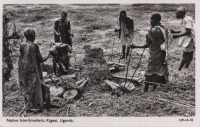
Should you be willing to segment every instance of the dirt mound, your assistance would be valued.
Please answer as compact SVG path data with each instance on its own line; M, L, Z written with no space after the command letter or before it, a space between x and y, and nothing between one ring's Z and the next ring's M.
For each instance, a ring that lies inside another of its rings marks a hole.
M90 83L93 84L98 84L102 82L104 78L106 78L110 76L110 74L105 58L104 60L103 50L99 47L92 47L88 45L87 45L84 47L85 51L85 55L83 60L84 68L82 73L82 77L88 77L90 79Z

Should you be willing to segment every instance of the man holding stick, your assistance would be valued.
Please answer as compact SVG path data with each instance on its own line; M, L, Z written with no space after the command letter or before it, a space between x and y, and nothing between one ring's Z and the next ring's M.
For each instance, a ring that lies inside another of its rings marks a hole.
M130 50L130 46L132 42L134 34L134 24L133 19L127 16L126 11L122 10L120 13L119 22L119 27L120 27L119 29L115 29L115 32L119 32L119 36L122 46L122 55L120 59L124 59L125 57L127 60Z
M165 38L166 31L160 22L161 20L161 15L158 13L153 13L150 20L151 26L151 27L147 35L146 36L146 44L145 44L141 46L131 45L131 48L149 48L150 58L149 56L148 62L147 69L145 73L145 85L144 92L147 92L149 87L149 85L153 85L153 90L156 90L157 86L159 83L166 84L168 80L168 74L169 76L166 60L166 50L162 48L165 43L167 38Z

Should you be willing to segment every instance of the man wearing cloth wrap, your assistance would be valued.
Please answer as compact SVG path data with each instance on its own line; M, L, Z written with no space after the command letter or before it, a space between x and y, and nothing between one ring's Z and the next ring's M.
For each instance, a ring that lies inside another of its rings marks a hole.
M161 48L164 46L162 45L166 43L166 37L165 39L166 31L162 25L160 23L161 19L161 15L158 13L153 13L151 17L151 27L146 36L146 44L142 46L139 46L131 45L131 48L149 48L150 58L149 56L148 62L147 69L145 73L145 85L144 92L147 92L148 90L149 85L153 85L153 89L154 91L157 87L157 86L159 83L166 84L168 80L168 74L169 76L166 60L166 49Z
M126 11L122 10L120 13L119 21L119 25L120 29L118 30L119 29L115 29L115 32L119 32L119 36L122 46L122 55L120 59L123 59L128 57L130 49L130 46L132 42L134 34L134 26L133 19L127 16Z

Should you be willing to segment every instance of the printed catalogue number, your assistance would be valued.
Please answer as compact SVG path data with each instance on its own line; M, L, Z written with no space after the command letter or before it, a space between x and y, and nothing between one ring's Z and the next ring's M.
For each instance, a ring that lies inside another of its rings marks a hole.
M193 118L183 118L179 119L179 122L193 122L194 121Z

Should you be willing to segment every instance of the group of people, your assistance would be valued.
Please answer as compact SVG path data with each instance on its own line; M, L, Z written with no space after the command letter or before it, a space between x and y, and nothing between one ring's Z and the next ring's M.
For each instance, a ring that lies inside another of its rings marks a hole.
M53 58L53 71L55 75L60 75L67 74L69 70L69 63L70 57L69 59L69 54L71 51L72 42L71 37L72 36L71 31L70 21L67 20L67 14L66 12L62 12L61 17L61 19L57 20L54 27L55 41L50 49L48 54L47 57L43 58L40 52L38 44L34 44L35 36L35 32L34 30L29 28L30 29L25 30L24 35L26 39L26 41L20 44L19 70L19 81L20 87L22 87L24 92L26 108L26 111L31 111L38 112L42 111L42 108L47 107L45 108L49 109L51 108L50 97L50 93L49 89L45 84L43 81L42 68L43 62L45 62L51 55ZM57 72L57 65L58 63L59 68Z
M34 29L29 28L24 31L24 36L26 40L20 44L19 69L19 84L23 93L25 101L25 110L38 112L42 111L42 108L46 106L48 109L51 107L50 98L50 93L48 88L43 81L42 66L44 61L46 61L51 55L53 58L53 70L55 75L59 75L66 74L69 69L70 63L69 53L73 52L72 51L72 39L73 35L71 32L71 27L70 22L67 18L67 12L62 12L60 19L55 22L54 29L55 43L53 43L52 47L49 51L49 54L43 58L38 45L34 43L36 35ZM161 20L161 15L158 13L153 13L150 19L151 27L146 36L146 44L139 46L132 44L132 42L134 35L134 23L132 18L128 17L126 11L120 11L119 24L119 29L116 29L115 32L119 32L119 36L122 47L122 55L120 59L123 59L128 57L130 53L130 48L149 48L150 57L149 58L147 68L145 75L145 85L144 92L148 91L149 85L153 85L154 91L158 85L151 82L162 83L167 83L169 74L166 61L167 51L167 36L166 38L167 29L162 26L160 22ZM180 31L171 30L171 33L180 33L178 34L174 34L172 38L180 38L179 45L185 47L183 54L183 58L180 66L178 70L181 70L184 65L187 69L193 57L195 39L194 32L194 22L191 17L186 15L186 9L183 7L179 7L176 12L177 19L182 19L182 27ZM3 71L3 78L7 78L13 68L12 62L11 61L9 48L8 39L13 39L17 36L8 36L6 32L6 26L8 19L4 16L3 37L3 60L9 62L5 62L5 67ZM57 70L57 64L59 69Z
M18 71L19 79L19 84L21 92L24 96L25 104L25 108L26 112L41 112L43 108L51 109L50 94L49 87L47 87L43 81L43 73L42 67L44 62L51 56L53 57L53 71L55 75L60 75L67 74L69 70L70 64L69 65L70 60L69 55L72 51L72 36L70 23L67 19L67 12L62 12L60 19L55 22L54 28L55 42L49 50L49 54L44 58L40 52L40 49L38 45L34 43L36 36L35 30L31 28L25 29L23 34L26 39L20 45L20 50L19 48L20 53L18 65L19 65ZM3 64L4 62L3 69L3 91L4 89L4 83L9 80L11 71L13 68L13 64L11 58L11 53L9 39L16 39L20 38L14 34L10 35L9 36L8 31L7 25L11 20L6 13L3 19Z
M119 25L119 29L114 30L117 31L115 32L119 31L119 37L121 41L122 47L122 55L121 59L126 58L129 54L130 47L131 48L149 48L149 52L150 56L148 60L147 71L146 69L145 75L145 79L144 83L145 85L144 92L148 92L149 85L153 85L153 89L154 91L159 83L166 84L168 80L168 76L169 74L167 65L168 43L168 35L169 31L160 23L161 19L161 15L158 13L153 13L151 16L150 21L151 27L146 36L146 44L139 46L132 44L133 37L134 31L134 26L133 19L132 19L126 15L126 11L124 11L124 10L120 12ZM195 40L194 21L191 17L186 15L186 9L183 7L179 7L176 11L176 15L177 19L182 19L181 28L180 30L170 30L170 31L173 35L173 39L180 38L179 43L178 45L184 47L183 56L181 63L178 69L180 72L183 67L188 68L193 58L193 54L195 50ZM126 53L125 55L125 51L126 49Z

